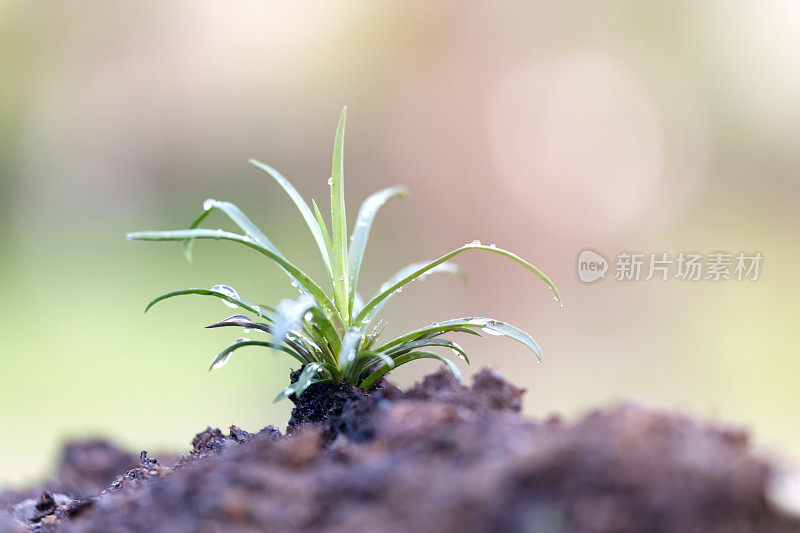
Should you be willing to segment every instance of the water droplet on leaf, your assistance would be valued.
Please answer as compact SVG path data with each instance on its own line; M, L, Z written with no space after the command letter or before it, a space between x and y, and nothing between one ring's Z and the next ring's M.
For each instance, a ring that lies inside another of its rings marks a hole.
M211 369L216 369L220 368L224 366L229 362L232 352L230 352L227 354L219 360L212 365Z
M225 285L214 285L210 290L226 295L233 298L239 299L239 295L232 287ZM232 308L236 308L239 306L226 300L223 300L223 303L227 306Z

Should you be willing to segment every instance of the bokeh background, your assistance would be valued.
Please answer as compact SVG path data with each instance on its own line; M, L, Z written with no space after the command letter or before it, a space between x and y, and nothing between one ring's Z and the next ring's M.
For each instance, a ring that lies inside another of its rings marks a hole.
M207 373L208 362L238 333L201 328L231 313L218 302L195 297L167 302L146 316L141 312L149 298L171 289L227 283L251 300L274 303L295 293L278 271L255 254L227 243L197 243L194 263L186 263L176 243L126 243L129 230L180 228L192 220L207 197L234 201L255 219L288 256L318 275L323 269L300 216L275 183L246 162L252 156L274 165L325 207L333 133L341 106L349 105L345 183L352 216L366 194L402 182L414 197L387 205L374 226L361 285L371 291L404 263L430 258L475 238L513 249L552 275L567 302L560 310L545 287L516 264L488 254L462 254L471 282L435 277L411 287L386 307L390 333L450 317L478 314L504 319L531 331L546 353L541 367L522 346L506 339L464 340L477 367L489 364L529 389L525 409L533 416L574 415L625 397L751 427L764 450L800 458L798 325L798 193L800 189L800 8L794 0L691 2L447 2L426 0L394 2L161 2L2 2L0 12L0 484L18 484L45 475L65 438L106 435L134 449L185 451L196 431L235 423L250 430L287 421L290 403L271 404L293 362L272 352L242 351L223 371ZM619 252L760 251L765 259L757 282L578 282L574 260L585 247L613 257ZM435 367L424 363L396 371L395 382L407 386ZM208 221L227 228L222 216Z

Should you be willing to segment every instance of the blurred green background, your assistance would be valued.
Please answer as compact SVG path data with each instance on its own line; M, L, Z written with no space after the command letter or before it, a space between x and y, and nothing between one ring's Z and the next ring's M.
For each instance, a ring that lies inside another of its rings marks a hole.
M17 484L45 475L66 438L105 434L133 449L184 451L196 431L234 423L252 431L286 421L291 404L270 402L286 381L292 360L273 353L243 350L226 369L209 374L208 361L238 333L201 328L231 313L221 303L197 297L167 302L146 316L141 313L149 298L171 289L227 283L251 300L272 303L295 293L278 271L252 252L224 243L197 243L194 264L186 263L176 243L126 243L129 230L179 228L192 220L208 197L236 202L297 263L320 275L321 261L302 221L276 184L246 163L253 156L279 168L306 195L325 205L333 134L341 105L349 105L345 175L352 216L363 197L384 186L406 183L414 196L388 205L376 221L361 280L367 293L407 262L428 259L475 238L509 248L538 265L558 283L567 305L560 311L544 286L513 262L479 254L460 256L473 278L465 287L456 279L433 278L409 288L386 307L390 333L439 319L476 314L507 320L530 331L545 350L545 364L538 366L522 346L503 338L465 340L476 368L488 364L529 389L525 410L534 415L579 413L624 397L749 426L766 449L800 458L800 359L797 354L800 283L797 276L800 108L800 8L794 0L691 2L443 2L429 0L394 2L3 2L0 6L0 303L0 484ZM612 260L618 252L759 251L766 257L757 282L578 282L574 261L582 248L597 249ZM396 371L394 381L407 386L436 366L423 363Z

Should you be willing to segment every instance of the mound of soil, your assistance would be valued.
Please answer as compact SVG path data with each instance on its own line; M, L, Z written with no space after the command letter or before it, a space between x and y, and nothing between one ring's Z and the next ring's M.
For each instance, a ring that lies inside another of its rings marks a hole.
M144 451L137 459L104 442L68 446L58 476L37 492L1 494L0 531L119 532L269 531L470 532L474 531L687 532L800 531L800 518L781 512L768 496L775 468L751 454L745 432L627 403L591 413L575 423L530 420L520 415L522 391L488 370L482 370L469 389L458 384L446 372L435 373L405 393L387 384L367 395L351 390L309 389L297 402L287 436L270 426L253 435L233 425L227 433L209 428L194 438L191 452L175 461L150 459Z

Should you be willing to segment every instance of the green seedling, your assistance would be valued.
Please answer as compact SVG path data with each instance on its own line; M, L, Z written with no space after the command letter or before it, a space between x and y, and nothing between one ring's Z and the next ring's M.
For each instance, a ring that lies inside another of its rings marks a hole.
M467 355L459 345L443 336L450 333L505 335L527 346L541 362L541 349L527 333L505 322L485 317L468 317L436 322L383 342L378 341L387 322L376 318L386 302L413 281L434 273L465 275L465 271L449 260L467 250L481 250L510 258L534 274L548 286L557 302L563 305L556 287L544 273L512 252L476 241L461 246L432 261L411 264L401 269L364 303L357 293L361 265L371 226L379 208L391 198L406 195L405 187L386 188L368 197L361 205L352 234L348 240L343 174L343 141L347 108L342 111L335 136L332 172L330 180L331 210L330 228L326 223L316 203L312 201L313 211L288 180L268 165L252 160L252 164L270 176L281 186L298 208L319 249L332 290L331 296L292 262L232 203L210 199L204 202L202 213L185 230L133 232L127 235L128 240L181 241L187 258L191 259L192 245L197 238L232 241L261 253L282 270L300 294L296 300L282 300L275 308L251 303L224 284L207 289L187 289L170 292L157 297L147 305L146 311L158 302L180 295L203 295L222 299L228 306L241 309L251 315L238 314L206 327L240 327L266 334L263 340L238 339L212 359L211 370L227 364L233 352L243 347L256 346L279 350L296 359L303 367L298 379L279 394L276 401L292 395L300 396L309 385L316 383L338 384L344 382L362 389L374 387L388 371L417 359L434 359L442 362L461 380L460 371L454 362L433 350L446 349L469 363ZM223 212L242 233L200 228L206 217L216 211Z

